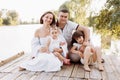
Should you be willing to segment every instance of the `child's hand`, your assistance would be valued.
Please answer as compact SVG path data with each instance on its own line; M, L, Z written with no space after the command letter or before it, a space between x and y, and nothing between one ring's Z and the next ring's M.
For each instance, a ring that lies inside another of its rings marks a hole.
M60 42L60 46L61 46L65 45L65 42Z
M62 53L63 51L63 50L59 48L55 48L53 51L53 52L57 52Z
M39 52L47 52L48 51L47 47L41 47L39 50Z

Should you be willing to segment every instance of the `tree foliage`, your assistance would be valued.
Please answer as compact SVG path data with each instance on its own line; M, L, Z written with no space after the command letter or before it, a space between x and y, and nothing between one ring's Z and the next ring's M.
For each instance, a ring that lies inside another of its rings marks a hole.
M106 5L105 3L105 8L101 10L99 15L93 17L89 17L94 21L90 22L92 23L92 27L93 26L97 29L102 33L104 32L102 31L107 31L108 30L111 34L112 37L120 39L120 1L118 0L107 0Z
M70 12L70 14L69 19L80 24L84 25L88 25L88 19L86 18L87 12L86 11L88 8L90 4L90 0L70 0L64 3L64 4L59 7L62 8L67 8Z
M0 11L0 25L15 25L19 23L18 20L18 16L19 16L17 12L15 10L11 10L3 9Z

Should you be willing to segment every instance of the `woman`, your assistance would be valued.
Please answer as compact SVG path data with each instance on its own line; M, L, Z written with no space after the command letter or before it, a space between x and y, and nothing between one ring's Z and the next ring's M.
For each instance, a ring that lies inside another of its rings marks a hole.
M54 54L50 54L48 51L47 45L46 45L48 41L50 33L50 27L54 25L55 23L55 17L53 13L49 11L45 13L41 16L40 21L40 23L43 24L41 28L37 30L36 30L34 38L32 42L32 51L33 55L32 59L27 62L24 63L20 65L19 70L23 70L38 71L46 71L44 72L59 71L61 69L62 63Z

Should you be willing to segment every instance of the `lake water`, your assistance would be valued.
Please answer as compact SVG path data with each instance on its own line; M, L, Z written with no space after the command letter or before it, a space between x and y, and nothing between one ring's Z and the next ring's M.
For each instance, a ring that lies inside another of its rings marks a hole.
M11 26L6 26L0 27L0 60L2 60L10 57L22 51L26 52L24 53L29 53L31 50L31 41L34 35L35 30L40 27L40 24L35 24L37 25L27 25Z
M35 24L33 25L26 25L12 26L8 26L0 27L0 61L10 57L22 51L24 51L26 53L30 53L31 51L31 41L34 35L35 30L39 28L40 28L41 25L39 24ZM92 32L92 28L91 31L91 35L92 33L91 40L95 46L100 46L101 44L101 39L100 35L93 33ZM112 41L111 48L109 48L113 51L118 51L120 54L120 41L115 41L117 42Z

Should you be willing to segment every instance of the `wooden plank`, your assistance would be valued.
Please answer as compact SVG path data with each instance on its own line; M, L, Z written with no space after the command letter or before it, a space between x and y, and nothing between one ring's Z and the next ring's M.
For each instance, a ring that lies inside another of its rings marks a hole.
M0 67L6 64L7 63L12 61L16 59L17 58L18 58L24 54L24 52L21 52L7 59L0 61Z
M106 54L105 56L104 54L103 58L105 61L105 63L103 63L104 69L105 70L101 72L102 78L104 80L108 80L107 73L105 67L106 63L107 63L105 59Z
M0 78L5 77L3 76L7 75L11 73L1 72L0 73Z
M111 64L114 64L111 66L114 72L115 76L118 80L120 80L120 57L115 55L110 55L109 58L110 56ZM119 63L116 63L117 62Z
M15 63L23 60L23 58L26 58L26 54L24 54L24 55L8 63L0 67L0 71L5 69L6 68L7 68L13 64ZM27 54L27 56L28 56L28 55Z
M34 80L51 80L52 78L55 74L53 71L53 73L49 73L43 72L42 73L36 76Z
M92 79L97 79L101 80L102 78L101 72L98 70L98 65L96 64L90 67L91 68L90 77Z
M68 80L69 78L70 77L62 76L55 76L50 80Z
M64 65L61 70L62 71L58 71L55 75L58 76L65 76L70 77L74 67L74 64L70 64L72 65Z
M19 65L24 61L28 60L29 58L27 54L24 58L23 57L21 61L21 59L16 61L17 62L11 63L13 64L10 63L9 67L4 68L6 69L1 70L1 72L10 72L15 71L12 69L18 68ZM27 57L27 58L26 59L26 57Z
M107 55L104 57L105 61L104 66L105 70L101 72L98 70L98 66L96 64L94 67L94 65L90 67L92 71L90 72L88 72L84 71L83 66L84 65L77 64L65 65L63 66L61 71L51 73L41 72L24 71L18 71L18 65L22 63L24 60L28 60L29 58L29 56L26 56L19 58L15 61L13 61L1 67L0 68L1 72L0 70L0 80L102 80L100 79L105 80L112 80L117 79L115 80L120 80L120 67L119 60L120 62L120 57L116 57Z
M86 79L76 78L70 78L67 80L84 80Z
M24 73L19 76L16 80L30 80L30 79L34 74L35 76L35 72L27 72L29 73Z
M84 73L85 75L85 72L83 68L83 65L79 64L76 64L73 70L71 77L75 77L83 79L81 78L85 78Z
M34 80L43 72L37 72L37 70L34 74L29 80Z
M0 79L1 80L14 80L19 76L22 74L18 72L14 73L12 73L7 75Z
M107 57L105 59L107 64L105 66L106 71L108 78L108 80L112 80L116 79L113 68L113 63L112 65L111 60L109 56L105 56Z

